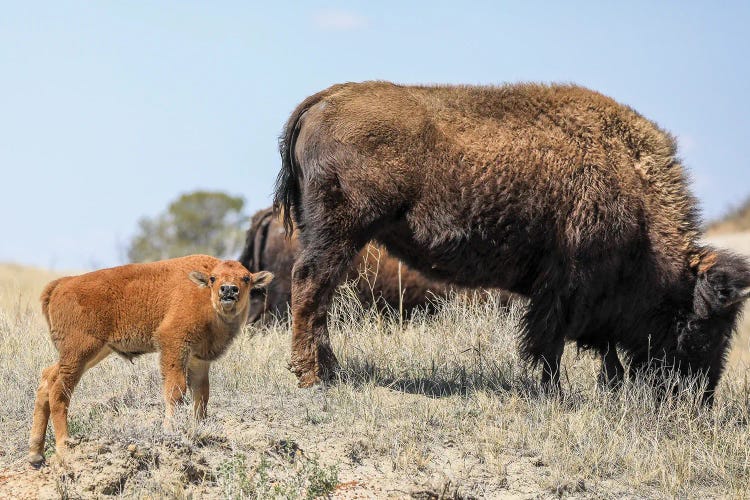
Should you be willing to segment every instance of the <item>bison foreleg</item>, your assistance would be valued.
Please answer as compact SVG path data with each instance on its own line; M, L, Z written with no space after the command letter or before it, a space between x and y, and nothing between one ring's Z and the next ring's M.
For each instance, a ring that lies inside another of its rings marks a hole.
M560 392L560 365L565 343L565 335L567 327L565 301L553 294L546 294L542 296L533 297L527 309L525 316L525 326L521 341L522 356L533 365L541 365L542 370L541 383L544 391L553 392Z
M598 386L603 389L608 388L617 388L622 384L625 375L625 371L620 361L614 344L610 344L599 349L602 359L601 369L598 378Z
M191 358L188 364L187 381L193 397L194 405L194 415L196 419L201 420L205 419L207 412L207 407L209 396L209 374L210 362L200 360L195 358Z
M182 401L187 390L186 368L184 356L179 348L162 349L160 362L163 381L163 392L165 403L165 416L163 422L164 429L168 431L172 431L175 406Z
M560 393L561 389L560 382L560 375L561 359L564 348L564 339L558 340L551 342L548 351L540 357L540 362L542 366L541 384L544 391L552 393Z

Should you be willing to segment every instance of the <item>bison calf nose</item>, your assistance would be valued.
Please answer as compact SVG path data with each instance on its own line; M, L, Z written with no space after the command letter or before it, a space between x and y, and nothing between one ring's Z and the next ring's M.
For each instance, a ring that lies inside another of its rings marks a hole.
M239 292L239 287L235 285L224 285L220 286L220 293L223 294L238 294Z

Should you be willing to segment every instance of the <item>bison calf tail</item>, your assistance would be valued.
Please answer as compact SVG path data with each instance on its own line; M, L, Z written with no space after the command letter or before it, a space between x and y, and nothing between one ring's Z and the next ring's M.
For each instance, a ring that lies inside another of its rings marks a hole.
M49 328L51 329L51 325L49 317L49 305L53 291L62 280L64 278L60 278L51 282L47 284L42 293L40 297L42 311Z
M298 221L301 214L300 200L302 192L302 183L303 173L295 156L295 150L296 140L300 130L302 117L310 108L319 102L327 95L328 91L324 91L313 95L304 100L293 112L286 124L285 128L279 139L279 149L281 157L281 169L277 177L273 205L274 213L282 212L285 231L287 236L291 235L294 229L293 217Z

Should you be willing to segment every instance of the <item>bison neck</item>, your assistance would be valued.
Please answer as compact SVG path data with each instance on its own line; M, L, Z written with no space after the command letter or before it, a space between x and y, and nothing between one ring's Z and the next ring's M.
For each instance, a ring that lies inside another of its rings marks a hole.
M204 335L199 335L190 345L191 354L201 360L208 361L212 361L222 356L235 338L240 332L242 326L246 320L247 312L228 319L217 317L207 327Z

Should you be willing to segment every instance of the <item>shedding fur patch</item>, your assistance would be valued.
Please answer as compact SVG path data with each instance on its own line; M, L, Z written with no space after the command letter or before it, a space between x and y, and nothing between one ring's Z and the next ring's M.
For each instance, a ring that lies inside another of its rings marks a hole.
M705 273L709 270L716 264L718 256L715 252L708 250L704 250L692 257L690 262L690 266L696 269L699 274Z

